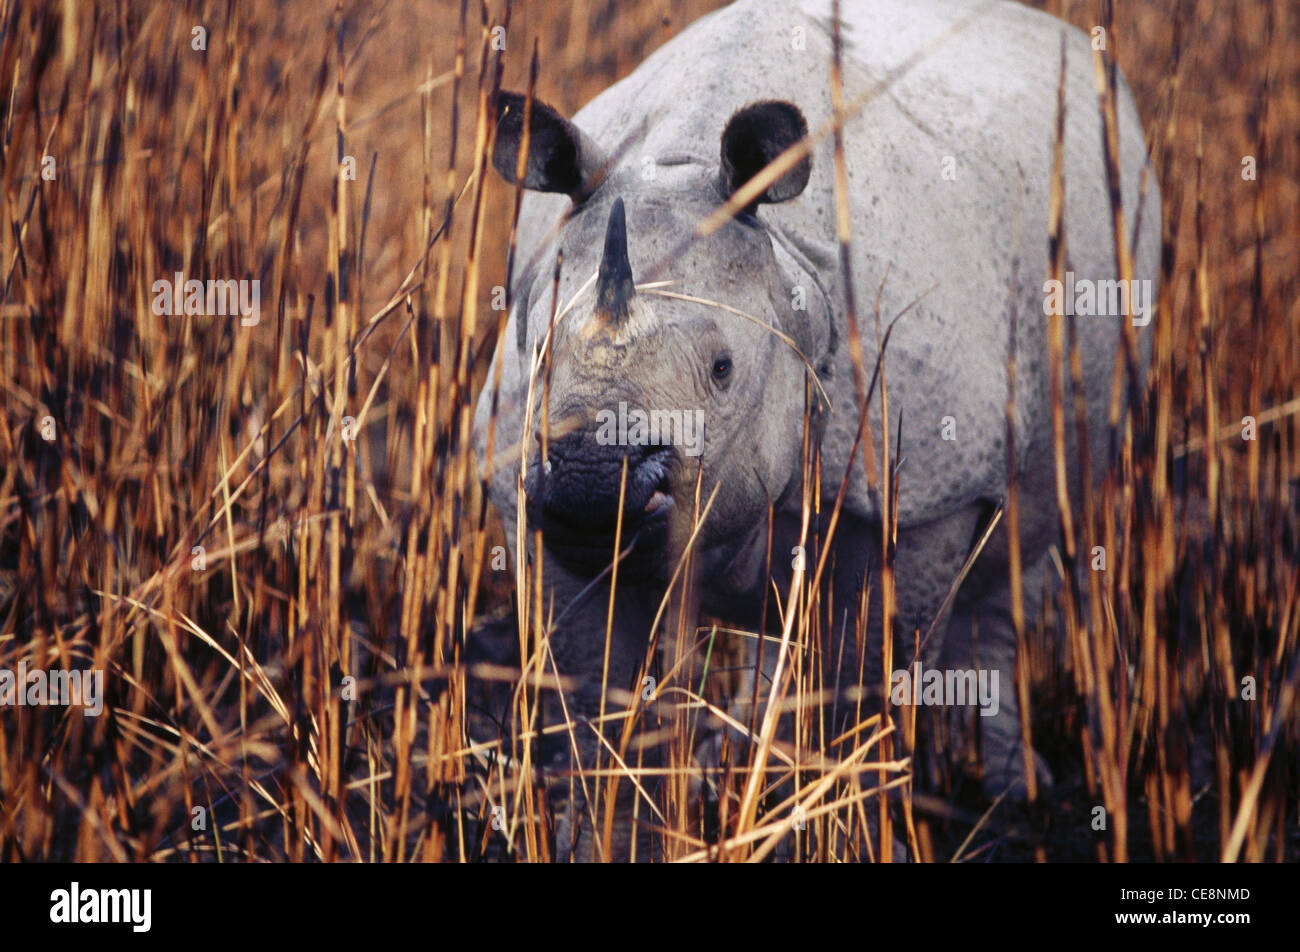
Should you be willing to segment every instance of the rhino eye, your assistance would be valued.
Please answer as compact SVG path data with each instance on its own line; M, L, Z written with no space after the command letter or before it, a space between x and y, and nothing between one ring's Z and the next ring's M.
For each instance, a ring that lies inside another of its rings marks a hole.
M715 358L712 367L712 374L715 381L722 382L726 380L730 375L732 370L732 362L729 355L723 355Z

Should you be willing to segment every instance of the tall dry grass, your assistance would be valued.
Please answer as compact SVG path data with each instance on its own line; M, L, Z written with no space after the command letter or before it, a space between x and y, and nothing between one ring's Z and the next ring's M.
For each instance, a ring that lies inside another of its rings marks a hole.
M1297 858L1298 520L1300 189L1300 15L1278 0L1220 6L1206 0L1124 5L1113 12L1108 44L1138 96L1164 198L1164 258L1153 370L1132 414L1115 418L1119 469L1063 519L1059 591L1043 617L1021 619L1024 733L1058 779L1022 810L984 799L962 726L911 708L837 739L812 707L790 752L760 723L743 725L759 742L730 745L701 795L689 752L741 683L740 646L757 634L670 617L652 706L625 685L608 685L604 718L619 729L599 768L579 778L555 767L582 727L566 716L544 637L549 613L535 576L516 577L496 559L504 530L484 499L468 445L469 420L504 313L492 306L506 279L516 196L486 168L491 89L527 89L535 53L537 94L570 113L715 2L380 6L265 3L105 6L0 1L1 166L0 668L90 668L106 672L106 712L96 719L62 707L0 709L0 856L7 860L547 860L554 857L554 805L573 784L589 787L594 828L612 839L615 800L628 793L662 856L706 860L763 859L789 840L795 806L804 817L786 854L807 861L889 856L892 830L923 860ZM794 707L823 693L812 656L825 615L815 556L792 590L768 593L776 628L762 641L792 672L780 691ZM187 278L260 279L261 321L154 315L152 282L181 271ZM891 448L862 448L885 500L909 489L892 480ZM1084 28L1110 21L1110 11L1079 2L1051 8ZM1058 429L1079 425L1075 409L1058 401ZM1089 570L1092 545L1106 546L1108 571ZM1069 326L1055 328L1057 353L1070 355ZM1245 415L1256 418L1258 440L1240 438ZM897 814L874 790L900 790ZM834 505L808 492L807 513Z

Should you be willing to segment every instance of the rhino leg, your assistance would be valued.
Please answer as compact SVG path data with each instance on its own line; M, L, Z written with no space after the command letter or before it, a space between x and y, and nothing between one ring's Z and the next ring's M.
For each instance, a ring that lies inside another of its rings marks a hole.
M816 652L805 655L803 665L806 679L808 663L820 665L812 680L834 694L825 712L805 708L800 719L805 726L823 717L831 738L851 729L860 718L867 718L880 711L881 657L878 591L872 593L865 627L869 634L861 646L854 633L862 628L857 616L864 580L874 576L873 564L879 541L880 527L846 512L841 519L836 550L823 583L822 605L833 605L834 620L823 619L820 627L827 636ZM756 638L748 644L746 674L728 709L729 716L741 725L761 726L780 653L780 631L766 630L761 652ZM722 766L724 743L741 752L754 749L758 742L736 729L720 726L697 745L694 754L706 796L715 794L708 779ZM799 542L799 519L779 516L774 539L771 579L784 600L794 574L785 555ZM786 709L777 723L774 739L784 751L793 751L800 736L795 714ZM879 850L874 800L868 802L866 834L872 845L858 844L861 856L873 855ZM774 853L778 861L790 857L795 845L794 828ZM793 782L785 782L771 791L772 802L781 802L794 792ZM908 852L895 827L893 861L907 861ZM853 748L852 740L843 749L820 752L832 757L849 755ZM784 691L785 705L794 703L795 690ZM762 601L761 587L750 599L752 605ZM867 695L858 701L862 684L868 685ZM730 759L735 763L745 755L733 753ZM772 755L768 765L778 765L780 759ZM787 677L793 660L793 653L786 665ZM877 755L875 750L865 756L872 761ZM810 567L816 563L810 555L806 564Z
M990 800L1007 792L1013 800L1022 800L1026 797L1025 769L1015 672L1017 648L1012 617L1010 587L1003 585L987 590L976 590L958 597L948 629L941 664L946 667L987 669L998 671L998 712L990 717L978 716L982 750L983 786ZM1049 556L1045 553L1023 572L1025 628L1032 625L1042 605L1043 584L1047 577ZM1053 779L1050 770L1035 752L1035 770L1040 790L1052 788Z
M735 698L728 707L728 715L742 725L761 724L766 708L766 696L776 672L778 649L769 632L761 663L762 673L758 673L756 652L751 653L749 670ZM714 800L720 795L710 778L718 776L724 763L724 745L731 744L731 763L740 760L746 748L757 745L746 735L725 727L720 727L707 735L696 747L693 753L695 764L700 770L691 794ZM858 843L858 853L863 856L876 854L879 841L875 801L869 801L865 813L867 824L865 834L871 844ZM778 722L774 740L786 751L794 750L796 742L796 723L793 714L785 713ZM792 827L773 853L775 862L793 861L797 835ZM905 843L898 834L901 827L894 825L893 862L908 862L910 857ZM794 792L793 781L787 781L773 788L770 795L771 802L783 802ZM842 702L834 722L842 726L850 720L851 706ZM757 713L753 704L755 676L759 678ZM770 756L768 765L775 765L778 758ZM870 712L864 703L863 716Z
M554 621L547 641L554 670L571 685L563 694L564 711L570 726L552 757L552 765L572 773L558 792L557 857L563 861L624 861L632 855L632 836L637 835L637 859L652 859L651 841L642 822L633 833L633 807L642 819L653 814L643 797L654 796L653 786L642 780L643 795L625 778L617 784L610 849L604 850L603 827L609 806L605 803L611 783L607 777L581 776L579 772L615 764L611 749L618 750L623 720L607 716L625 709L630 690L641 691L635 680L648 646L649 625L659 601L653 591L619 583L611 627L608 614L610 589L607 580L598 583L573 575L548 554L544 559L544 612ZM602 687L607 725L600 726ZM648 751L641 761L648 764L654 753ZM608 666L605 659L608 630Z

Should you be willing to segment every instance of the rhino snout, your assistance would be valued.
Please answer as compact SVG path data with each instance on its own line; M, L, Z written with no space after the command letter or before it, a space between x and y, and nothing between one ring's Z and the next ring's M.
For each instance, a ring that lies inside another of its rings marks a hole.
M528 517L534 528L541 528L546 546L558 554L589 553L595 561L610 561L615 531L621 519L623 547L636 540L640 549L654 548L665 539L667 516L672 511L671 477L678 453L672 445L603 445L590 433L582 431L567 434L550 442L544 463L539 457L530 464L525 480ZM619 500L625 458L627 468L626 485Z

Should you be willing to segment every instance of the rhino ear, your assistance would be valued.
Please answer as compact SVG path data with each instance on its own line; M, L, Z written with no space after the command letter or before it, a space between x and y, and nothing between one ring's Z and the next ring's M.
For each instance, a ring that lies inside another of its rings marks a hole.
M527 189L561 193L576 197L593 190L603 175L606 159L602 151L580 130L556 111L534 98L530 117L528 153L522 185ZM507 182L516 185L518 156L523 143L523 129L525 98L523 94L501 91L496 98L497 127L492 165Z
M729 119L721 139L721 171L722 183L727 195L733 194L787 148L806 136L807 124L802 112L790 102L774 100L756 102L741 109ZM769 186L746 210L751 212L758 203L784 202L797 196L806 188L811 172L811 160L806 156L788 172Z

